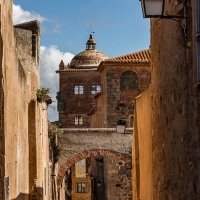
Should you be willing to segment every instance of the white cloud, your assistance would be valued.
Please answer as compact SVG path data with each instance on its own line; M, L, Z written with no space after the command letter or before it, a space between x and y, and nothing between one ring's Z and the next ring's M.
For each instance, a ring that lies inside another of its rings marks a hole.
M59 86L58 80L59 82L59 76L55 71L59 69L59 65L61 60L63 60L65 64L65 65L69 63L74 56L74 55L68 52L66 52L64 53L59 50L58 50L56 46L44 47L46 46L41 46L40 51L40 75L40 83L41 87L44 87L51 88L51 92L50 95L55 102L54 102L49 106L55 106L55 111L51 108L50 107L48 111L49 113L49 119L50 121L54 121L58 120L57 109L56 94L59 90Z
M26 11L22 9L20 5L17 5L13 4L13 24L18 24L30 21L37 20L41 22L46 21L44 20L48 20L46 18L41 16L40 14L33 12Z

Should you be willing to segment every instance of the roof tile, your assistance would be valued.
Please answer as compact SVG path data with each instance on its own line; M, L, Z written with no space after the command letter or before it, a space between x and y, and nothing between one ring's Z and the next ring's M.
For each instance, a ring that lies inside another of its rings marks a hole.
M105 63L109 63L118 62L122 63L124 62L131 63L129 62L138 63L143 63L150 62L150 50L148 49L146 50L144 50L128 54L121 56L116 57L114 58L110 58L103 61L101 62Z

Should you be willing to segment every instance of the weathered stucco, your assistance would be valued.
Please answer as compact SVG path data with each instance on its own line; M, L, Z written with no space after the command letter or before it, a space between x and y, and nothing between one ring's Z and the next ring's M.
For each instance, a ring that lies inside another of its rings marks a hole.
M187 30L186 28L187 37L185 38L183 27L175 21L167 19L160 20L156 26L156 19L151 19L151 30L152 74L152 80L149 98L151 101L151 133L146 135L152 135L152 180L153 184L150 193L153 197L147 198L156 200L165 199L191 199L198 200L200 195L199 152L199 125L198 121L199 117L197 100L198 94L197 85L198 87L196 57L196 26L195 11L196 13L195 1L186 1L187 9ZM135 198L140 199L145 191L144 187L140 187L136 184ZM176 7L177 1L171 0L168 8L171 13L177 13ZM142 183L145 178L142 176L143 170L139 167L137 173L134 178L138 180ZM147 148L149 143L141 149L139 147L138 158L140 161L140 157ZM143 126L144 124L141 120L136 126ZM143 141L138 141L138 147L142 146ZM184 18L181 22L185 23ZM137 165L136 161L134 164Z
M0 172L0 199L18 199L22 200L31 198L33 199L39 195L38 192L44 196L44 167L48 167L47 158L48 160L48 145L47 128L46 124L47 120L47 113L43 112L42 108L48 104L44 103L37 103L36 91L39 87L39 55L40 27L38 22L34 21L18 25L13 28L12 15L12 8L13 2L10 0L6 1L0 0L1 10L0 49L0 69L1 79L0 84L1 98L1 103L0 108L1 112L0 117L1 124L0 137ZM46 136L47 137L43 137L44 147L42 147L42 134L41 129ZM47 195L43 199L49 199Z

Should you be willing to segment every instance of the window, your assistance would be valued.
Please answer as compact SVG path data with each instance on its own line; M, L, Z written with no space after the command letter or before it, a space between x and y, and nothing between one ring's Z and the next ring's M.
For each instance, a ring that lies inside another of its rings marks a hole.
M74 183L76 184L76 191L75 189L76 193L86 193L87 191L87 183L85 182L78 182Z
M83 86L75 86L74 89L74 94L83 94Z
M86 49L90 50L91 49L95 49L95 46L97 45L91 44L87 44Z
M197 22L196 26L197 32L196 30L197 45L197 57L198 61L197 59L198 69L198 80L200 83L200 0L196 0L196 10L197 8L196 13L196 24Z
M82 125L83 123L83 117L79 116L76 116L75 119L75 125Z
M101 92L101 87L98 85L92 85L91 88L91 94L95 94L99 92Z
M138 76L135 72L131 71L127 71L123 73L122 72L120 79L120 89L123 90L129 90L138 89Z

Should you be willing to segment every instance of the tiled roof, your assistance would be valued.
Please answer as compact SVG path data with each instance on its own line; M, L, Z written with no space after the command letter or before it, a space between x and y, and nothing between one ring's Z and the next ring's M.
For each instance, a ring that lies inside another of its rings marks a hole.
M104 63L113 62L133 62L140 63L149 62L150 60L150 50L148 49L146 50L144 50L128 54L121 56L120 56L113 58L107 59L103 61Z
M104 64L125 63L149 63L150 61L150 56L151 54L149 49L145 50L144 50L128 54L121 56L116 57L107 59L101 62L97 70L100 71L102 71L103 67Z
M87 115L90 116L94 114L97 110L97 106L94 106Z
M128 54L121 56L106 59L101 62L98 68L95 67L95 68L86 69L82 68L71 68L66 65L65 66L63 70L58 70L55 72L70 72L87 71L101 71L103 67L103 64L116 63L148 63L150 62L150 58L151 54L149 49L145 50L144 50Z
M85 69L79 69L71 68L66 65L65 66L63 70L57 70L56 73L63 72L73 72L86 71L84 72L89 71L97 71L97 68Z

